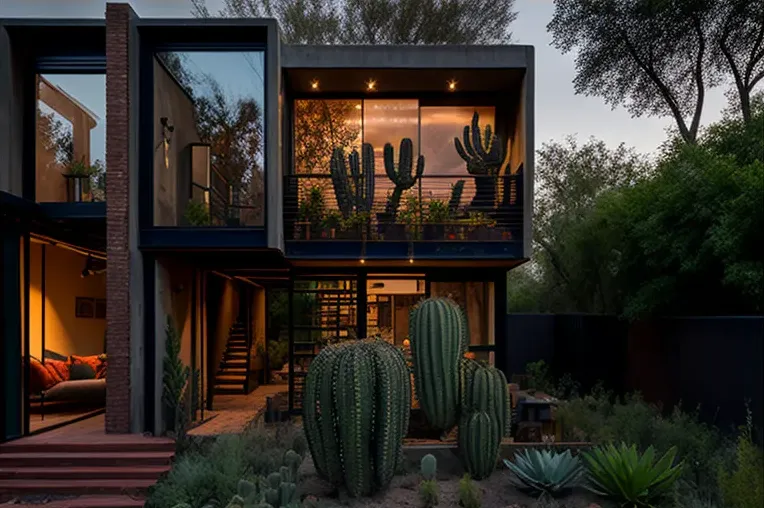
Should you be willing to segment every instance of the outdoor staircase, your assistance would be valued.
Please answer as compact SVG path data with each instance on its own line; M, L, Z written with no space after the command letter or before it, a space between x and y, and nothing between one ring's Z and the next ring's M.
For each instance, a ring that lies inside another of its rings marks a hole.
M215 394L244 394L248 393L248 364L249 360L248 351L248 342L245 325L238 322L231 327L225 351L217 372L215 376Z
M81 496L69 499L53 499L45 507L132 507L143 506L149 488L165 473L169 471L175 448L174 440L163 438L153 438L140 435L103 435L99 437L81 437L68 441L53 442L37 441L35 436L14 441L0 445L0 501L18 497L22 502L27 498L38 500L42 497Z

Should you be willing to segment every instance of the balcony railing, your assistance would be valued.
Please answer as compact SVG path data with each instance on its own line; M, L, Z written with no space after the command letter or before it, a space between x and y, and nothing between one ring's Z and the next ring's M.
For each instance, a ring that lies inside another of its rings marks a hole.
M199 226L226 226L231 227L262 226L262 212L264 204L256 200L242 183L233 184L213 166L211 166L209 187L192 181L193 194L191 202L203 205L193 219L186 217L187 222Z
M320 241L343 240L370 241L495 242L520 241L523 229L522 174L494 176L423 175L412 187L402 192L396 206L396 187L385 175L377 173L372 186L362 185L363 189L349 185L345 194L338 194L329 174L288 175L285 184L284 217L286 239L298 241ZM364 194L369 187L373 190L373 197Z

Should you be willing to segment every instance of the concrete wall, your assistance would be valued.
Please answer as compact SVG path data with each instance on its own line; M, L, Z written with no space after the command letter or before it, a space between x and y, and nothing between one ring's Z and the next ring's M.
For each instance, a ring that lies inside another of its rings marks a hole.
M24 95L29 92L24 90L23 82L20 77L24 58L20 53L24 49L13 45L6 27L0 26L0 191L5 191L18 196L22 196L22 144Z
M43 357L42 327L45 326L45 343L44 348L61 354L86 356L104 353L106 322L106 318L78 318L75 314L75 297L106 298L106 285L105 274L97 274L82 278L81 273L87 258L77 253L50 245L45 245L45 298L43 303L42 286L42 257L43 245L36 243L30 243L30 353L39 359ZM43 304L45 308L44 323L42 312Z
M194 118L194 105L191 98L159 61L155 57L154 62L154 151L154 226L174 226L182 224L185 206L189 199L191 179L191 150L188 144L200 142ZM168 124L174 127L166 155L164 144L164 133L159 120L164 117L168 118Z

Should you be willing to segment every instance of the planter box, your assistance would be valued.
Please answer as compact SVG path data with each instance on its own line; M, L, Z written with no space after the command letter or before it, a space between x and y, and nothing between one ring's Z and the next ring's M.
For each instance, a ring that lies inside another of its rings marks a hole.
M90 176L76 175L62 175L66 178L67 184L67 202L85 202L91 200L90 183Z

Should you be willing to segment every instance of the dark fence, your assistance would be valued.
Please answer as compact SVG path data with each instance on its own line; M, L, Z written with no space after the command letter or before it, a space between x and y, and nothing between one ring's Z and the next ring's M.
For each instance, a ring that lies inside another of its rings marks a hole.
M756 423L761 427L764 417L764 317L700 317L674 318L631 324L627 324L614 317L594 315L510 314L507 318L507 338L506 357L501 365L508 377L525 372L528 363L544 359L556 379L568 372L587 391L599 380L618 393L639 390L647 400L670 408L680 402L685 409L700 408L702 419L725 428L745 422L745 402L748 401Z

